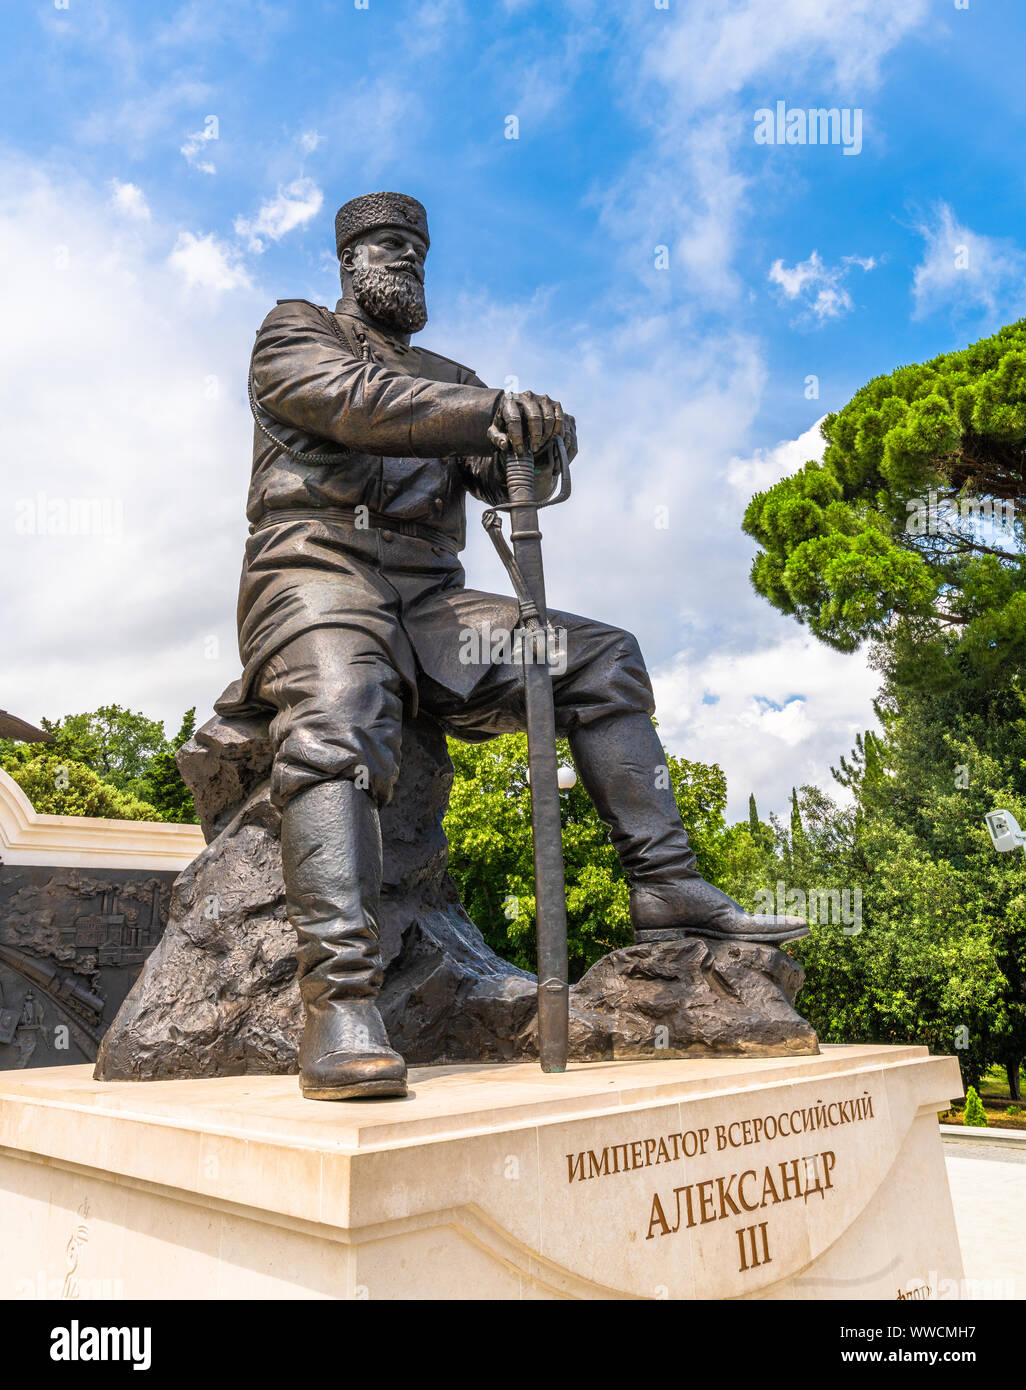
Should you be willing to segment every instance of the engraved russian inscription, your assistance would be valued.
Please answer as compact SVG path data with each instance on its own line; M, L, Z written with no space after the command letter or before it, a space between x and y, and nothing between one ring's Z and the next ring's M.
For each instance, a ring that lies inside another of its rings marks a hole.
M837 1149L828 1147L709 1175L701 1174L701 1159L729 1151L875 1120L872 1094L865 1090L859 1097L825 1101L818 1098L812 1105L706 1126L653 1135L566 1154L568 1185L586 1183L653 1167L685 1163L684 1176L700 1171L691 1181L661 1185L651 1192L643 1226L645 1242L713 1226L720 1221L766 1211L768 1217L734 1227L738 1274L746 1274L772 1262L769 1214L784 1205L819 1198L822 1202L835 1187L838 1164ZM851 1178L852 1168L840 1169Z

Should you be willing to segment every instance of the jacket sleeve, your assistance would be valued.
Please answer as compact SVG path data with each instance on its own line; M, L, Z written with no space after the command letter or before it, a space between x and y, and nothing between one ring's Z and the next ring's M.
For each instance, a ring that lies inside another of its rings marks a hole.
M286 425L363 453L431 458L473 454L488 446L486 436L502 392L484 387L482 383L444 383L405 375L360 359L346 350L315 307L302 301L285 302L270 312L258 333L252 360L254 389L259 407Z
M476 498L492 506L504 503L509 499L506 488L504 460L495 452L488 455L465 457L460 460L463 482L468 491ZM536 467L535 488L537 501L545 501L554 493L556 480L553 455L549 452L544 466ZM467 385L483 387L484 383L470 369L465 369Z

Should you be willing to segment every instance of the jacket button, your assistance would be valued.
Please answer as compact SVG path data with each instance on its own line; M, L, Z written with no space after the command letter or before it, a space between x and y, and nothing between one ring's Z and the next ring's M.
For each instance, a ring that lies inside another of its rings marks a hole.
M390 530L385 529L381 533L381 540L386 543L392 543L395 534Z
M394 483L390 483L385 486L384 491L386 496L391 497L397 493L398 489L398 485Z
M435 497L433 500L433 506L436 512L440 512L444 506L444 500L440 497Z

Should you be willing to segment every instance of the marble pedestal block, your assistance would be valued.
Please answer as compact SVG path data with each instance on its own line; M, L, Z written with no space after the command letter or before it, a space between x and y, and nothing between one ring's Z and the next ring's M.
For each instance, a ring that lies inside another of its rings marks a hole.
M407 1100L330 1103L304 1102L291 1075L101 1085L82 1066L0 1073L0 1297L499 1299L513 1298L840 1299L923 1297L963 1275L936 1116L963 1089L955 1059L929 1057L923 1047L826 1046L819 1056L757 1060L687 1059L576 1064L564 1075L544 1075L534 1063L413 1068Z

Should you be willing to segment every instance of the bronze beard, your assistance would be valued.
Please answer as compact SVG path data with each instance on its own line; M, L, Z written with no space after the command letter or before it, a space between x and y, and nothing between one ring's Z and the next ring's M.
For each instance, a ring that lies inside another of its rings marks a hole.
M424 288L416 274L385 267L356 267L353 272L353 292L362 309L374 318L399 332L416 334L426 325L428 319Z

